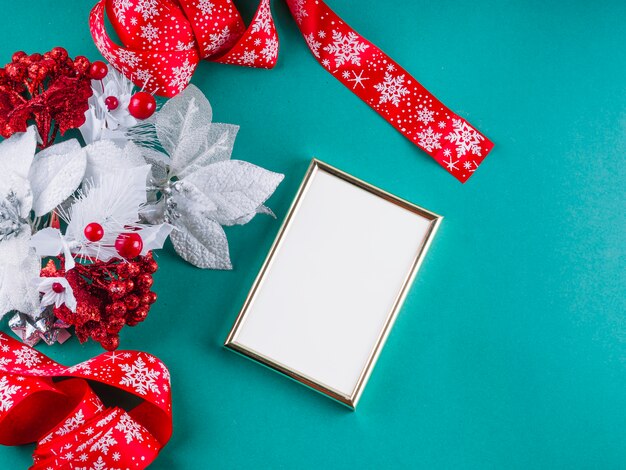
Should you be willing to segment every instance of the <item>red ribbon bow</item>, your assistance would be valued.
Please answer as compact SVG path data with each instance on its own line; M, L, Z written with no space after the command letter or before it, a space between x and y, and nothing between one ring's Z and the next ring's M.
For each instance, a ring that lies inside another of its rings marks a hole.
M276 64L278 53L278 38L270 8L270 0L262 0L247 30L232 0L101 0L91 11L90 28L98 49L109 62L140 86L168 97L174 96L185 88L200 60L254 67L271 68ZM466 182L493 147L492 143L465 120L448 109L399 65L374 45L354 31L321 0L286 0L308 46L317 61L330 73L377 112L412 142L424 150L461 182ZM111 23L126 48L113 43L105 32L104 19L105 6Z
M41 470L52 468L97 469L144 469L152 462L169 439L172 432L171 397L169 372L163 363L150 354L134 351L119 351L103 354L72 367L62 366L34 349L19 342L0 332L0 445L16 445L37 442L32 469ZM120 408L106 408L85 379L102 383L138 397L143 401L128 413Z

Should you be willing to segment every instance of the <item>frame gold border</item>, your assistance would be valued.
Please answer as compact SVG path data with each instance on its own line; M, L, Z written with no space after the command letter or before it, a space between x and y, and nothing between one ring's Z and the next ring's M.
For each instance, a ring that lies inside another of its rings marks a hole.
M404 300L443 217L398 197L318 160L313 158L286 217L258 274L239 314L224 344L225 347L238 353L330 397L354 410L360 398L364 388ZM306 194L315 175L319 170L339 178L429 220L430 225L426 234L391 308L384 326L379 335L374 347L351 395L344 394L302 373L292 369L237 342L238 333L258 290L262 284L286 233L290 230L290 223L300 208L300 204Z

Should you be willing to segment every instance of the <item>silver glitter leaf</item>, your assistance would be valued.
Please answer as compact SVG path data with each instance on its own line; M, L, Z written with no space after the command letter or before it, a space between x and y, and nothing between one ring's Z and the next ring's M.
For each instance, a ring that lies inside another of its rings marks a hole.
M87 165L87 159L85 151L76 139L72 139L47 148L38 153L30 169L29 178L33 194L33 203L32 208L37 216L41 216L51 211L71 196L79 186L84 176Z
M170 235L174 248L179 255L188 262L197 267L205 269L217 269L228 270L232 269L229 253L227 238L220 224L208 218L192 218L181 216L172 222L175 228Z
M157 135L160 143L171 159L171 167L176 170L181 170L185 168L188 162L196 156L201 148L206 138L212 118L212 109L208 100L198 88L192 85L186 88L183 92L167 101L156 116L155 122Z
M229 225L240 224L250 215L256 214L257 210L272 194L285 175L272 172L247 162L236 160L229 160L212 164L198 170L186 177L183 181L192 183L210 199L218 207L214 217L221 225Z

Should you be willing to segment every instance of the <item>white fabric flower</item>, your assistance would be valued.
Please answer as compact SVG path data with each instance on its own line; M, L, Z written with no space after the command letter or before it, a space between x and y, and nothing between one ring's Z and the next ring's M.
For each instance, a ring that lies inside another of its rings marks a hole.
M41 306L55 305L57 308L64 304L67 308L73 312L76 311L77 302L71 286L65 277L41 277L36 280L37 290L43 295L41 299Z
M86 143L89 144L102 139L127 140L124 131L137 124L137 120L128 112L128 106L133 93L133 83L109 65L109 71L102 81L93 79L92 84L93 95L89 99L89 109L85 112L86 121L79 129ZM115 109L109 109L105 101L110 96L115 97L119 103Z

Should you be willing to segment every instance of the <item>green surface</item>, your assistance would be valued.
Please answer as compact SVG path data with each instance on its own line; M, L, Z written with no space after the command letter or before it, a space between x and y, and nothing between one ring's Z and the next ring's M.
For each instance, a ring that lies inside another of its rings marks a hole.
M145 324L123 331L122 348L147 350L163 359L172 370L175 435L151 469L245 468L626 468L626 359L625 248L626 54L626 4L621 0L598 2L493 1L429 2L331 0L331 5L347 22L397 60L440 99L490 137L497 146L469 182L463 186L324 71L311 57L283 2L273 2L281 43L278 67L271 71L202 63L193 80L211 99L216 120L242 125L233 155L287 175L269 203L280 220L259 216L247 226L227 229L235 270L231 272L200 271L179 260L169 246L160 256L155 288L160 296ZM393 329L356 413L234 354L221 347L286 212L310 160L314 156L446 217ZM0 62L8 61L13 50L42 51L61 44L72 53L98 58L85 23L92 1L1 1ZM71 341L64 346L39 347L58 361L71 364L97 354L99 346ZM16 469L28 466L32 447L0 448L0 468ZM248 19L256 2L242 2Z

